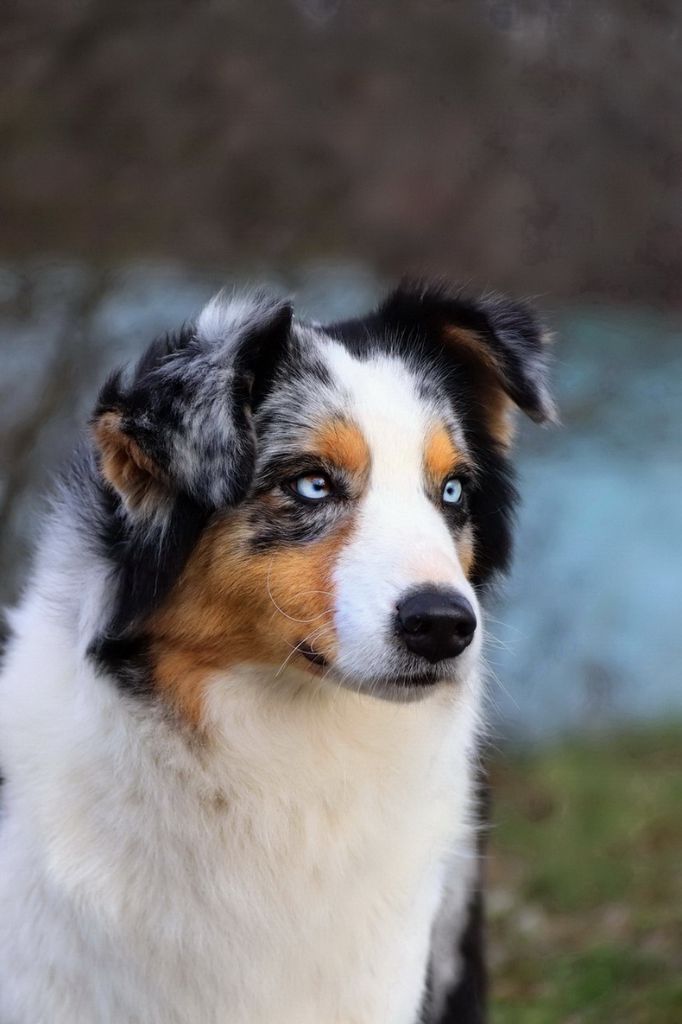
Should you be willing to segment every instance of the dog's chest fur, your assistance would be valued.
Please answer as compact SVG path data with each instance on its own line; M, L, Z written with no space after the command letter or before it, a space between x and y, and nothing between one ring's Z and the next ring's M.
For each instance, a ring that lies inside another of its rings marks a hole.
M11 685L27 677L36 654L19 645L5 680L17 722L5 722L7 738L21 758L30 793L8 792L14 827L0 856L0 874L12 879L12 893L0 891L11 912L0 927L4 947L11 946L17 971L1 1021L11 1024L13 1005L22 1007L16 1018L62 1024L72 1021L228 1024L320 1024L415 1024L421 998L432 923L442 892L444 864L450 853L468 852L469 742L473 726L473 702L450 693L416 704L392 707L346 691L297 693L284 682L277 701L253 668L248 678L217 679L211 699L211 741L192 748L161 720L122 704L117 693L82 676L87 670L65 660L58 636L50 663L60 670L37 681L30 698ZM48 988L36 987L32 967L37 933L54 968ZM19 735L29 728L34 738L30 750ZM49 778L42 766L47 762L59 775ZM17 886L24 886L24 900L17 901Z

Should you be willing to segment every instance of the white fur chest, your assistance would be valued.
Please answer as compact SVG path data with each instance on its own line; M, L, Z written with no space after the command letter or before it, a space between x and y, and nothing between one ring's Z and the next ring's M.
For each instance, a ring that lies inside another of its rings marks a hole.
M414 1024L420 1002L432 923L441 899L445 855L468 849L469 757L475 718L475 688L458 694L444 690L422 703L396 706L344 691L302 695L291 681L279 681L283 699L275 701L256 672L215 682L209 704L215 726L210 744L191 750L163 722L126 707L104 681L71 675L72 665L64 664L64 674L37 682L30 701L12 690L12 670L5 682L12 696L3 729L14 767L8 791L9 818L0 835L0 876L12 877L11 890L0 881L0 953L12 952L13 977L0 979L0 1024L124 1024L378 1024ZM30 651L14 658L24 680Z

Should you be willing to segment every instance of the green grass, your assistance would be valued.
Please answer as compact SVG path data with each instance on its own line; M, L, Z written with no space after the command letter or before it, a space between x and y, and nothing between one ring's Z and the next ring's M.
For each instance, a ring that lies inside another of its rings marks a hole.
M491 767L495 805L489 868L489 910L493 988L493 1024L680 1024L682 1020L682 726L540 750L526 756L502 753Z

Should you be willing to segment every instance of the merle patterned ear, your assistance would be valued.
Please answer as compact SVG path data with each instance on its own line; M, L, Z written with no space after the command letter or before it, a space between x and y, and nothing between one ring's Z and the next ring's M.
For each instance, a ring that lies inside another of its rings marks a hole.
M178 335L159 340L150 347L127 378L120 370L112 375L102 389L92 422L102 475L120 497L128 513L135 518L149 518L178 496L183 495L207 511L236 504L245 494L251 481L255 456L255 441L251 421L251 407L266 391L289 341L292 312L291 304L261 293L229 301L219 295L203 310L195 325L184 328Z
M489 408L501 441L508 444L507 407L512 403L538 423L557 423L557 411L548 386L548 337L533 311L524 304L496 295L474 299L448 291L445 287L407 284L398 289L386 300L380 311L385 317L397 319L401 324L418 323L440 342L471 378L475 387L486 392L492 403ZM500 401L500 393L507 401Z

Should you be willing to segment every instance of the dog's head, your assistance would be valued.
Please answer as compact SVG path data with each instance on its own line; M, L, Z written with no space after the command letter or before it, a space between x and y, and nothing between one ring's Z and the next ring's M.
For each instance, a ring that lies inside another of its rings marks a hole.
M464 674L480 648L479 592L508 562L515 493L508 461L517 407L541 423L555 416L545 382L546 351L539 325L527 308L499 298L471 300L435 287L405 286L367 318L323 327L294 321L290 304L261 295L239 300L215 299L179 337L154 344L127 380L119 373L104 386L93 423L101 507L98 536L115 571L116 589L106 628L93 645L93 653L123 680L162 691L188 718L199 721L205 681L244 663L267 666L272 674L305 673L393 699L412 699Z

